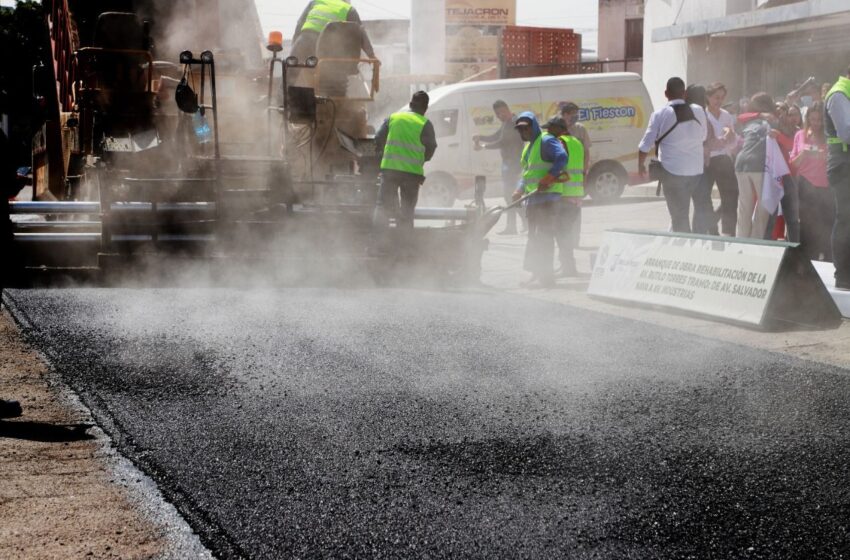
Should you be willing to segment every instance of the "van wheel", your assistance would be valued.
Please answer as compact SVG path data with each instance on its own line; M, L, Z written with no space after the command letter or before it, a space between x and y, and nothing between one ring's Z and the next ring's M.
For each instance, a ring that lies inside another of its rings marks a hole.
M421 206L430 207L439 207L448 208L453 207L457 197L457 184L454 178L449 174L442 172L437 172L427 176L425 181L420 191L419 201Z
M621 165L614 162L602 162L593 167L590 172L586 184L588 193L594 201L602 203L608 203L617 200L623 193L628 183L628 175Z

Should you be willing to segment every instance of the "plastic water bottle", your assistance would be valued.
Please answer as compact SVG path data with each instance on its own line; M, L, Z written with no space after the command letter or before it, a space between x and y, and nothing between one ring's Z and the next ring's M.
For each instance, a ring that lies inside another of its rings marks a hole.
M205 116L199 111L192 116L193 126L197 139L200 144L205 144L210 142L212 138L212 132L208 121Z

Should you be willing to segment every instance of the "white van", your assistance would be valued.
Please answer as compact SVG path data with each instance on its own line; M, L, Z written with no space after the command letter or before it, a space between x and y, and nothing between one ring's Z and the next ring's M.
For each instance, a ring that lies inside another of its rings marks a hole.
M426 181L420 198L422 205L452 206L456 198L471 198L476 174L486 176L490 196L501 192L501 161L498 150L475 151L472 140L474 135L488 135L497 131L501 124L494 115L492 105L497 100L504 100L515 114L533 110L542 124L558 112L559 104L570 100L580 107L579 120L587 128L592 142L590 171L586 180L588 194L596 200L612 200L619 197L632 178L636 178L638 147L653 107L640 76L633 73L600 74L511 79L463 83L441 87L429 92L431 101L427 116L434 124L439 148L431 162L426 164Z

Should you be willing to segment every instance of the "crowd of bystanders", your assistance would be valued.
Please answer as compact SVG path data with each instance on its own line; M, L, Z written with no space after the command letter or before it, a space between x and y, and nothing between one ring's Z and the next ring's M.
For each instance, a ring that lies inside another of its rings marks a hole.
M765 92L759 92L736 103L726 105L727 89L723 83L686 86L681 78L670 78L665 93L669 103L653 113L639 149L639 173L657 181L667 203L673 232L678 232L762 239L782 239L799 244L812 260L831 261L837 249L850 244L845 233L850 227L842 217L842 211L850 214L850 195L841 189L847 175L847 139L841 135L843 117L841 110L848 101L850 71L848 67L848 77L841 77L837 83L819 85L811 78L789 93L777 98ZM846 250L847 264L836 263L839 288L850 283L850 250ZM720 204L715 209L713 193L716 184ZM659 158L648 163L654 151Z

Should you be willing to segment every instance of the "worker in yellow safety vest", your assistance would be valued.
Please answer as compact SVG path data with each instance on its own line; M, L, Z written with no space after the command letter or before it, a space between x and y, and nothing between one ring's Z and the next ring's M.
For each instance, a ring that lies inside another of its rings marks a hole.
M350 5L349 0L312 0L306 7L298 20L293 38L293 43L291 55L297 58L302 65L310 57L315 56L319 36L329 23L340 22L350 22L362 25L360 17L356 9ZM368 58L376 59L373 47L366 32L361 28L361 47Z
M826 107L824 121L828 147L827 166L828 181L835 199L835 213L832 237L832 244L836 286L839 290L850 290L850 147L850 83L850 65L845 76L840 77L827 94L825 99Z
M403 253L411 250L415 208L418 200L420 186L425 182L424 164L434 156L437 146L434 126L425 115L429 104L429 96L425 91L413 93L408 109L393 114L382 124L375 136L376 147L382 154L380 169L380 185L374 221L376 228L386 233L390 219L394 218L400 233L394 246ZM387 251L386 235L380 250Z
M561 177L564 187L560 202L558 216L559 220L557 241L559 249L559 259L561 266L557 273L558 277L573 277L578 275L575 259L574 251L579 245L581 222L581 207L585 194L584 180L585 158L584 144L580 139L570 134L567 122L562 118L556 116L549 120L543 128L547 129L549 133L560 140L567 154L567 165Z
M555 239L558 233L558 211L565 186L561 178L567 162L567 156L562 144L557 137L542 132L535 115L531 112L524 112L518 117L515 126L524 141L528 142L521 157L522 177L513 198L518 199L525 195L530 195L526 202L528 229L528 240L523 268L532 273L532 278L523 284L527 287L550 287L554 285L554 249Z

